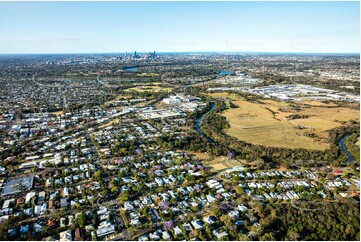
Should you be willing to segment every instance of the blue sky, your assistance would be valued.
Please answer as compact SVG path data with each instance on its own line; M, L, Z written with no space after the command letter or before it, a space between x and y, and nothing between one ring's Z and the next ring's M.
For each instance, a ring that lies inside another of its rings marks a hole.
M360 9L359 2L0 2L0 53L82 53L140 51L176 52L197 51L277 52L356 53L360 51L359 45L360 41Z

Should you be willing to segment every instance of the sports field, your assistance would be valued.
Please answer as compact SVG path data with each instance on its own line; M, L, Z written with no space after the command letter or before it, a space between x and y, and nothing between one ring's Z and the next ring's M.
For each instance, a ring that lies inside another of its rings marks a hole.
M217 156L219 157L215 157L213 160L205 162L206 165L212 168L213 171L218 171L235 167L236 166L242 165L243 164L234 159L229 159L228 157L224 156Z
M291 106L289 103L270 100L263 100L256 103L247 101L232 101L239 107L224 111L222 115L226 117L232 127L225 130L226 133L239 139L246 142L260 145L276 147L297 148L302 148L320 150L325 150L329 147L327 130L343 125L341 121L359 120L360 111L347 108L320 106L318 103L316 106L304 105L299 105L299 110ZM289 117L296 114L304 117L291 120Z

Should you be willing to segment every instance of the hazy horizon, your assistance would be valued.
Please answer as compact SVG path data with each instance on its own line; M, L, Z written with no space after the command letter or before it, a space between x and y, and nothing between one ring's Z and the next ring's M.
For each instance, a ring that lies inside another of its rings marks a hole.
M156 53L161 55L164 54L248 54L252 55L265 54L265 55L270 54L275 54L286 55L290 54L301 55L360 55L360 52L255 52L223 51L189 51L175 52L167 51L169 52L163 51L155 51ZM99 55L103 54L105 55L126 54L124 53L133 54L134 51L122 51L120 52L75 52L53 53L50 52L46 53L0 53L0 55L90 55L94 54L95 55ZM136 51L139 54L147 54L154 51Z

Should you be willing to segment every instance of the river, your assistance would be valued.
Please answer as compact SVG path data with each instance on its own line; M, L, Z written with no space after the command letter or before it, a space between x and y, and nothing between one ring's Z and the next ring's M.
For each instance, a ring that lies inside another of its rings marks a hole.
M347 148L345 144L345 140L349 137L349 135L345 135L340 139L339 144L341 148L345 154L347 158L347 162L346 160L345 164L352 162L354 159L354 158Z
M231 75L235 73L230 71L224 70L222 70L218 73L221 75Z
M130 72L137 72L138 68L139 67L125 67L124 70Z
M215 103L213 102L209 103L211 104L211 109L207 112L202 115L197 121L195 127L197 132L205 138L206 138L206 140L210 143L214 143L214 141L203 132L200 127L201 122L205 115L212 111L215 107Z

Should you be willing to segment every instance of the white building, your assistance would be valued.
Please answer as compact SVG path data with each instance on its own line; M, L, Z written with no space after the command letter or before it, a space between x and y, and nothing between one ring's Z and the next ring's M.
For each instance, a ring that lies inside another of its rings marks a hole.
M73 240L72 235L72 231L70 230L66 230L68 231L61 232L60 235L60 241L71 241Z

